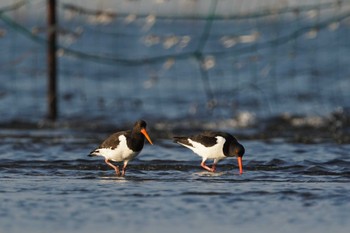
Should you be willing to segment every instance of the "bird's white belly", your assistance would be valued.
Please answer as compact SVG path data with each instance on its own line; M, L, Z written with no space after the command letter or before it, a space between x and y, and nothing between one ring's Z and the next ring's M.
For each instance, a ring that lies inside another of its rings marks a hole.
M184 145L193 151L193 152L206 159L222 159L226 157L223 153L223 146L226 140L223 137L217 136L217 143L214 145L210 147L207 147L197 142L190 139L187 140L193 145L193 147Z
M139 154L139 152L135 152L130 149L129 148L127 145L125 136L124 135L120 135L122 136L119 136L120 143L119 144L116 148L100 148L99 150L99 154L104 157L110 160L118 162L129 160L131 160Z
M113 149L115 150L108 148L102 148L104 149L99 149L99 154L101 154L101 155L109 160L119 162L127 160L131 160L139 154L139 152L133 152L132 150L124 151L121 150L117 148Z

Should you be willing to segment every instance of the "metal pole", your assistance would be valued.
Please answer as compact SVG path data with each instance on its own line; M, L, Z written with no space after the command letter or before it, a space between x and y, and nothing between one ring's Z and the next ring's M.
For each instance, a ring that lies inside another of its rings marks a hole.
M48 27L47 34L48 41L47 50L47 57L48 79L48 118L53 121L57 119L57 82L56 78L57 74L56 48L57 25L56 22L56 0L47 0L47 15L48 19L47 24L47 29Z

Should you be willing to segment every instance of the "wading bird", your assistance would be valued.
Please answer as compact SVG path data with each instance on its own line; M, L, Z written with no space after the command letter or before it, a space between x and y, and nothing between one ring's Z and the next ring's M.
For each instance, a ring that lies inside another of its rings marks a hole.
M211 172L215 172L217 163L221 160L228 157L237 157L239 172L241 174L243 173L242 160L245 150L243 146L238 142L236 138L231 135L227 133L221 132L205 132L200 134L187 137L186 136L174 137L174 142L179 144L190 149L195 153L199 155L202 159L201 166L205 169ZM205 163L207 159L212 159L215 161L210 169Z
M118 166L112 164L110 161L119 162L123 162L123 166L121 175L124 176L126 171L127 164L140 153L143 148L145 137L153 146L153 144L146 130L146 122L142 120L138 120L134 125L132 130L118 132L111 135L104 141L102 143L99 147L94 150L90 152L89 156L103 156L107 164L114 169L117 175L120 176L120 172Z

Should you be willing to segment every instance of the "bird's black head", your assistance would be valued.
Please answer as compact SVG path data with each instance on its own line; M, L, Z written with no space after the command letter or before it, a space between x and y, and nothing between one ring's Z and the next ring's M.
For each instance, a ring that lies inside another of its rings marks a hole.
M245 152L245 148L242 146L244 145L242 145L237 142L236 141L232 147L231 145L230 152L234 155L232 156L236 156L237 158L239 170L239 173L242 174L243 172L242 158Z
M245 153L245 149L241 144L237 143L234 147L234 152L235 156L239 157L243 157L244 153Z
M245 152L245 148L241 144L236 141L235 142L230 144L229 149L229 156L232 157L243 157L243 156Z
M149 143L153 145L153 144L146 130L146 126L147 126L146 122L144 120L140 120L138 121L134 124L133 133L142 133L146 138L149 142Z
M137 120L139 121L135 122L134 127L135 128L139 129L146 128L147 125L145 121L143 120Z

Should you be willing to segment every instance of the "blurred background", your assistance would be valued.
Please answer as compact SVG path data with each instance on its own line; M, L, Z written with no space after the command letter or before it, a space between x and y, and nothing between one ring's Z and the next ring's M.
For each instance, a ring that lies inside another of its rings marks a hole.
M43 127L47 125L87 128L101 128L110 129L129 124L142 117L156 130L172 134L175 130L196 129L222 129L242 132L247 137L263 137L280 135L314 133L309 139L320 137L333 138L340 142L349 141L350 71L349 61L350 47L350 1L344 0L177 0L142 0L56 1L57 21L57 118L55 122L48 121L48 86L47 40L48 30L54 29L47 26L47 7L49 0L3 0L0 4L0 122L2 127Z

